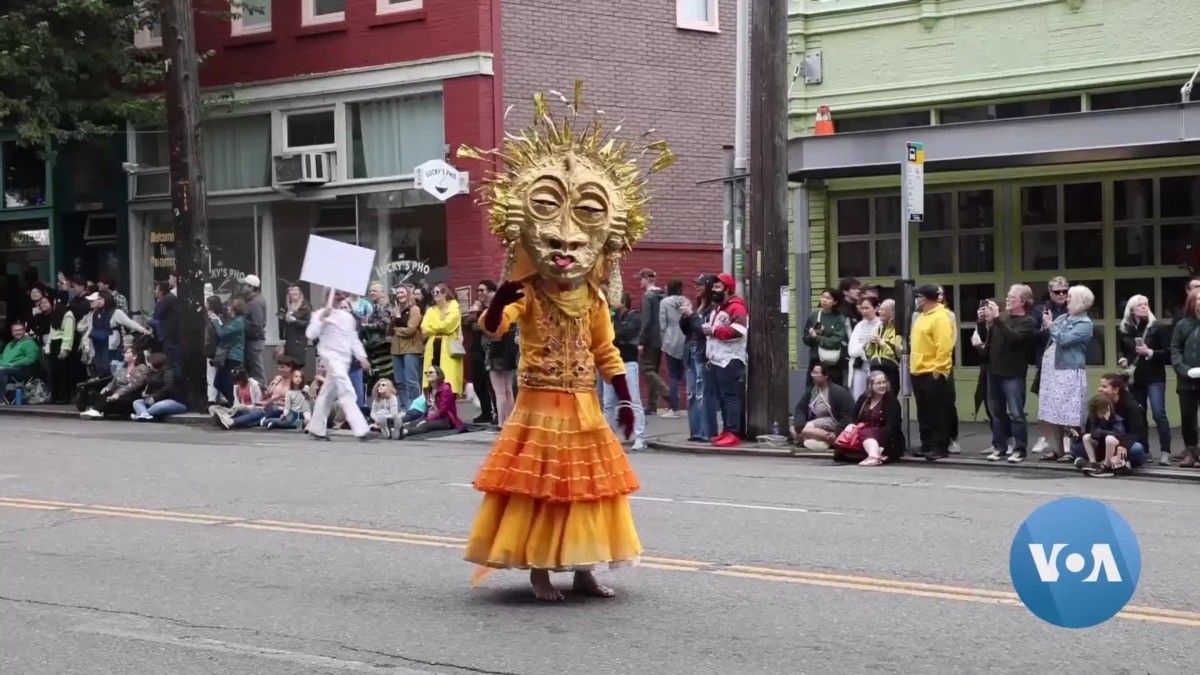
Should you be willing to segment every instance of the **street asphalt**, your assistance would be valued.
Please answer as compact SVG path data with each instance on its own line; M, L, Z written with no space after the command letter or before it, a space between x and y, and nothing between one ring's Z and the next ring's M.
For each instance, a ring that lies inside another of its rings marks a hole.
M1191 526L1200 523L1200 485L1184 481L1092 480L1059 472L955 470L909 465L871 469L767 457L636 453L633 459L644 486L634 506L647 556L640 567L602 575L621 594L611 601L576 598L556 606L535 604L521 572L496 572L475 590L460 550L480 497L468 486L487 446L459 441L358 443L345 435L323 444L289 432L223 432L199 427L4 416L0 429L0 674L105 674L486 673L532 675L697 675L905 673L1194 673L1190 645L1200 637L1200 590L1190 585L1200 547ZM1071 494L1103 499L1131 522L1144 552L1141 583L1126 615L1095 628L1075 632L1044 624L1014 600L1008 574L1008 548L1021 521L1041 504Z

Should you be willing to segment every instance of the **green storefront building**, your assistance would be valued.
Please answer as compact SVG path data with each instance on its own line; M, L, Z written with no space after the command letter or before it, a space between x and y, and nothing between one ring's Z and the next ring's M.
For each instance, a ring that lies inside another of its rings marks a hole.
M794 355L796 330L823 289L848 276L890 287L900 275L900 166L906 141L921 141L926 149L925 221L912 227L910 266L917 281L943 284L961 321L962 343L968 342L980 299L1002 297L1011 283L1029 284L1041 299L1049 279L1060 276L1093 289L1095 333L1089 357L1093 380L1116 367L1117 327L1129 296L1148 295L1155 315L1170 318L1180 312L1189 264L1200 258L1200 103L1182 103L1181 89L1200 65L1200 28L1193 1L1119 2L1111 0L793 0L789 28L792 66L801 68L790 98L789 176L792 187L792 237L808 235L811 295L791 310ZM963 420L972 419L979 356L971 349L956 353L959 411ZM811 135L819 106L829 106L836 131L830 135ZM1178 421L1172 383L1170 415ZM1037 398L1029 397L1029 412L1036 415Z

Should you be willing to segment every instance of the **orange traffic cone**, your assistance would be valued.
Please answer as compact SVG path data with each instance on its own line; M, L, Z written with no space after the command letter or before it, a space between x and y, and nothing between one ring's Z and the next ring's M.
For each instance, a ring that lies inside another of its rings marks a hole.
M827 135L831 135L835 133L834 126L831 115L830 110L828 106L819 106L816 116L814 131L814 135L818 136Z

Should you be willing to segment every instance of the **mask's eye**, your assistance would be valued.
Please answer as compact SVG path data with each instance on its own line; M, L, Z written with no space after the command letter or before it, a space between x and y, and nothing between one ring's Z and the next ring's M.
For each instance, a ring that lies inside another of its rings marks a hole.
M597 224L602 222L607 211L606 206L598 200L591 198L584 198L574 205L573 210L575 216L578 221L584 224Z
M561 207L561 202L557 195L546 189L542 189L535 192L530 198L530 207L534 214L543 218L549 218L555 216L559 211Z

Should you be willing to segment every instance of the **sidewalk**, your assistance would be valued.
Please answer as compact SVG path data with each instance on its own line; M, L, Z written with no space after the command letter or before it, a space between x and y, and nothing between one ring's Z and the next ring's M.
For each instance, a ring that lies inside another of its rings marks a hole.
M991 432L987 424L978 422L961 422L959 444L963 453L933 462L909 456L903 457L903 463L924 466L932 465L1010 471L1051 471L1076 473L1072 464L1039 461L1042 455L1030 454L1023 463L1013 464L1006 462L990 462L985 459L991 452ZM746 442L734 449L720 449L707 444L689 442L685 423L680 431L663 434L648 440L648 446L659 451L695 454L773 457L832 461L832 452L815 452L793 446L769 446ZM1151 434L1152 456L1134 475L1166 479L1200 481L1200 469L1183 469L1175 465L1167 467L1158 464L1157 437ZM1178 429L1172 429L1172 451L1177 459L1184 446ZM1038 439L1037 426L1029 426L1029 437L1031 445ZM913 435L917 434L914 420Z

